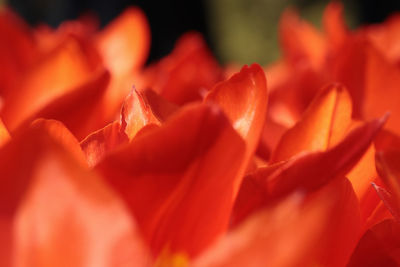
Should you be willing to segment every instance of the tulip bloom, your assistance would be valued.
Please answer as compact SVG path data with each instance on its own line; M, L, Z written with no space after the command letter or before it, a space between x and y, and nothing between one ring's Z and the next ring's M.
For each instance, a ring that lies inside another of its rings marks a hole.
M144 14L138 8L129 8L103 30L98 30L94 18L83 18L65 23L55 30L43 25L32 29L8 9L0 9L0 34L10 37L1 39L0 103L0 265L17 267L68 266L86 267L141 266L399 266L400 175L399 98L397 89L400 78L396 34L400 29L397 16L381 24L351 31L343 23L340 4L331 3L324 13L324 32L320 32L290 10L284 13L279 27L284 57L271 66L249 65L234 71L219 65L198 33L187 33L179 39L173 51L158 62L145 66L150 40L149 27ZM223 77L228 71L233 72L229 77Z

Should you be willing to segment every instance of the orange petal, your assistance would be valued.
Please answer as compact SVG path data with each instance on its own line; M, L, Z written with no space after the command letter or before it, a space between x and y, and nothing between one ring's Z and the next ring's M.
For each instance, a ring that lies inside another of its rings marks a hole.
M95 132L86 137L80 144L84 153L85 153L88 164L90 167L94 167L98 163L111 151L120 145L124 143L128 143L129 141L128 137L123 130L119 122L114 122L101 129Z
M15 130L17 126L27 118L54 99L79 86L90 78L96 66L92 65L84 44L77 39L71 37L61 45L50 53L31 69L25 76L20 79L18 84L5 100L3 108L1 111L4 122L11 131Z
M126 10L114 20L98 35L97 46L104 61L104 64L109 68L113 75L121 75L141 67L146 61L150 46L150 29L145 14L140 9L131 7Z
M236 74L226 81L218 83L208 94L205 99L206 102L213 102L218 104L223 110L231 122L233 126L246 142L246 153L243 168L246 168L255 152L260 141L266 118L268 97L267 92L266 78L263 70L257 63L250 66L244 66L239 73ZM238 192L239 183L236 187L235 192Z
M358 203L350 184L346 179L338 179L304 200L304 196L300 193L294 194L271 207L266 208L248 219L213 246L197 259L192 266L233 266L319 266L344 266L357 241L359 234L359 218Z
M362 203L363 199L367 194L372 182L378 177L375 166L375 150L373 145L371 144L356 166L347 174L347 176L352 184L357 196Z
M138 131L146 125L154 123L155 124L160 124L160 122L155 116L146 100L141 93L134 89L126 98L121 111L121 125L124 131L130 140L135 136Z
M301 188L306 191L310 190L314 190L325 184L336 177L346 175L355 165L364 154L370 145L373 139L382 127L388 116L366 123L350 132L342 142L325 152L317 152L298 156L289 161L285 166L268 178L268 185L271 195L275 197L285 195L291 192L296 188Z
M192 101L201 100L206 92L214 86L214 84L222 79L222 71L217 62L213 57L200 34L191 32L184 35L178 40L174 49L171 54L166 57L156 64L148 68L145 73L146 85L143 85L142 88L150 88L154 90L164 97L169 101L179 105Z
M352 107L350 97L345 88L340 85L335 84L326 87L314 100L307 109L298 123L283 135L273 155L271 160L275 162L287 159L303 151L312 151L325 150L339 142L343 138L349 127L351 122L351 115Z
M125 200L140 224L141 228L155 255L166 249L173 254L178 253L186 254L191 257L195 256L226 230L233 201L233 185L241 178L240 167L242 163L245 146L242 140L219 109L212 105L201 104L186 106L162 126L151 129L133 139L129 145L109 155L96 167Z
M101 70L94 75L90 80L79 87L53 100L25 121L26 124L37 118L54 119L60 121L80 140L91 132L105 124L100 104L101 104L101 99L107 87L110 78L109 73L105 70Z
M0 147L8 141L10 140L10 136L7 129L6 128L3 123L1 119L0 120Z
M244 66L239 73L235 74L228 80L217 84L209 93L206 97L204 101L217 103L222 109L230 120L233 126L247 143L247 154L253 154L258 144L264 126L267 109L267 88L265 75L263 70L257 63L250 66Z
M351 132L343 141L334 147L324 152L305 153L286 161L282 161L266 167L261 168L246 177L240 189L235 205L233 213L232 223L235 224L250 214L275 200L286 196L297 190L301 190L305 192L313 192L336 178L347 174L357 163L363 155L371 143L373 138L380 129L385 119L381 119L367 123Z
M15 237L14 242L14 259L16 266L78 266L124 266L128 265L143 266L148 266L149 256L146 251L134 223L120 199L103 183L99 177L77 163L73 157L66 151L50 144L42 149L42 153L35 158L31 172L26 173L30 185L16 214L14 228ZM13 180L18 179L18 175L12 174L7 179ZM29 139L34 142L38 140Z
M393 220L388 219L382 222L369 229L360 240L347 266L349 267L368 266L381 266L394 267L400 265L400 259L399 255L400 245L400 225Z

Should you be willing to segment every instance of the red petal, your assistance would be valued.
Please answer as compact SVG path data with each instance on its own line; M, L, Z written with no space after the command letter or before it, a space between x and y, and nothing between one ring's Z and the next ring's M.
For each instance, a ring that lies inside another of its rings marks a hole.
M66 150L59 150L59 146L42 147L42 152L34 160L33 167L27 175L30 185L18 210L15 220L14 258L16 266L124 266L128 265L143 266L148 266L149 257L132 220L121 200L102 183L100 178L76 162ZM6 178L12 180L19 179L18 175L14 174Z
M370 25L366 27L365 32L368 38L373 44L385 57L388 61L394 64L399 64L400 60L400 45L399 47L400 39L399 40L400 32L400 16L397 14L392 14L383 24L376 24Z
M244 66L239 73L235 74L227 81L221 82L214 87L205 98L205 102L217 103L223 110L230 120L233 126L246 141L248 146L249 153L253 153L259 141L260 136L264 126L267 107L267 88L265 76L263 69L257 64L249 66Z
M163 59L158 63L148 68L145 74L146 80L146 84L141 88L151 88L167 99L167 100L179 105L192 101L201 100L206 92L214 86L214 84L222 79L222 71L206 45L200 34L196 33L187 33L178 40L174 49L170 55Z
M388 193L384 188L377 187L378 194L395 218L400 222L400 151L394 150L387 150L387 151L376 152L376 167L379 175L382 179L387 187L389 191Z
M259 143L264 126L266 117L268 96L267 95L267 88L265 76L263 69L257 64L249 66L244 66L239 73L235 74L228 80L217 84L209 93L205 99L206 102L217 103L223 110L231 122L233 126L246 142L246 153L244 163L244 168L246 168Z
M377 136L374 142L377 151L388 150L396 150L400 151L400 137L397 135L391 132L384 129Z
M105 127L91 134L84 139L80 144L84 153L85 153L88 164L90 167L94 167L96 165L109 153L120 145L129 142L129 138L123 130L119 122L113 122Z
M63 147L73 155L82 165L86 165L86 161L84 155L80 149L78 141L73 136L61 123L54 121L39 120L33 123L32 127L22 132L17 133L13 136L12 140L0 148L0 214L11 214L15 211L16 207L20 201L29 185L29 176L32 172L36 161L40 159L40 156L44 147L48 146L48 143L57 143Z
M367 231L359 242L347 266L350 267L366 266L377 267L383 266L392 267L399 266L400 262L399 252L400 250L400 225L393 220L385 220Z
M170 116L178 110L178 106L168 101L154 91L150 89L147 89L142 92L152 111L155 116L162 122L166 121Z
M314 151L325 150L339 142L343 138L349 127L351 122L351 115L352 107L350 97L345 89L340 85L333 84L327 87L317 96L307 109L298 123L283 135L272 157L272 161L275 162L287 159L303 151Z
M226 230L233 201L233 187L243 174L239 169L242 163L245 146L221 111L215 106L202 104L185 107L161 127L150 130L134 139L129 146L119 150L105 158L97 167L107 180L123 197L136 217L155 255L166 249L172 253L184 253L194 257Z
M343 5L339 2L332 2L327 5L324 11L323 18L323 23L324 29L327 34L329 42L328 45L333 46L334 49L338 50L348 37L348 29L345 23L343 16Z
M381 187L374 184L373 185L378 195L381 199L382 201L393 216L399 223L400 221L400 212L399 199L397 198L389 192L387 191L382 187Z
M96 66L92 65L83 43L76 39L71 37L60 46L50 53L37 64L23 77L18 81L19 83L5 100L3 109L1 111L4 122L11 131L14 131L18 125L35 112L42 108L52 100L68 92L87 81L91 76Z
M103 115L102 117L101 103L104 92L107 87L110 77L107 71L103 70L96 73L93 78L79 87L53 100L39 111L25 121L27 123L31 122L33 119L37 118L54 119L60 121L80 140L96 129L105 124Z
M357 163L363 155L371 143L373 138L380 129L385 119L381 119L367 123L351 132L343 141L334 147L324 152L318 152L301 154L288 161L281 162L260 169L246 177L244 182L241 187L235 205L233 216L233 223L236 223L250 214L275 200L286 196L297 190L308 192L313 192L336 178L346 175Z
M0 56L1 60L0 73L0 96L4 97L9 94L14 84L24 72L34 61L38 55L33 36L29 29L29 26L24 23L19 17L10 10L3 6L0 10L0 36L3 36L0 42Z
M387 118L386 117L366 123L349 133L347 137L340 143L326 152L319 152L297 157L287 163L285 168L283 168L268 178L268 186L272 195L277 196L284 195L291 192L294 188L301 188L304 190L313 190L325 184L335 177L346 175L352 169L369 147L373 139L382 127Z
M97 46L103 58L105 65L109 68L113 75L118 75L126 73L139 68L143 65L147 58L150 46L150 29L146 18L143 12L137 8L128 8L118 17L113 21L98 35Z
M40 156L49 144L57 143L58 145L63 147L81 163L85 164L84 156L80 150L79 143L63 125L55 121L50 121L38 120L33 124L31 128L23 132L17 132L10 141L0 148L0 252L0 266L10 266L10 261L12 247L13 224L12 220L18 206L25 195L31 181L30 177L34 170L34 166Z
M354 108L353 116L368 119L375 118L389 111L392 115L386 127L388 129L400 135L400 108L397 101L400 97L399 89L400 83L400 71L397 66L387 61L380 52L367 41L364 35L360 34L348 42L347 46L343 48L337 59L336 74L335 72L336 79L344 83L349 90L353 100ZM357 75L354 75L354 69L358 70Z
M326 47L325 39L323 37L312 25L300 19L297 13L292 10L288 10L284 12L280 21L279 30L280 41L285 58L292 64L297 65L306 63L311 65L314 69L318 69L325 59Z
M345 179L337 179L303 201L301 193L292 195L284 200L255 214L213 246L196 261L192 266L273 266L344 266L356 243L359 235L360 221L358 207L358 202L349 182Z
M121 111L121 125L124 131L130 140L133 138L140 129L149 124L160 124L159 120L155 116L145 98L135 88L126 98Z

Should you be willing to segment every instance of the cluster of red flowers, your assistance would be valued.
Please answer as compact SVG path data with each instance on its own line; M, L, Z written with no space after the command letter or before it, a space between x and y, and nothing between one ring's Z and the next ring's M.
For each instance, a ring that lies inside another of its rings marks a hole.
M303 21L292 11L284 12L279 28L283 57L277 64L263 68L256 64L238 69L219 66L198 33L189 33L179 39L173 51L159 62L144 66L150 43L150 32L145 16L140 10L133 8L127 10L102 30L98 32L96 21L89 17L65 23L55 30L45 26L30 28L9 9L0 10L0 139L0 266L26 267L215 266L399 266L400 259L400 16L393 16L383 23L350 31L343 22L341 5L333 2L324 11L322 32Z

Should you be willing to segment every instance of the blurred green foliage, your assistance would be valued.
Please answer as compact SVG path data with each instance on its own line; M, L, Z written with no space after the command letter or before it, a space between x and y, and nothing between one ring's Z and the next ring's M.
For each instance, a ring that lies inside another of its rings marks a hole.
M328 0L220 0L207 0L208 19L210 35L215 51L221 62L226 63L233 62L243 64L249 64L255 62L262 64L266 64L276 60L280 57L278 35L278 24L282 13L286 8L291 7L296 9L300 12L301 17L320 27L323 10L329 2ZM355 20L353 15L351 1L345 2L346 19L348 24L353 25Z

